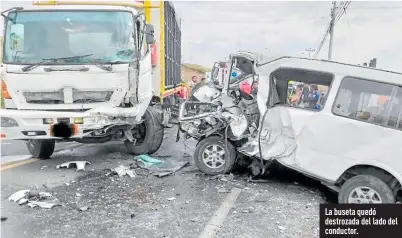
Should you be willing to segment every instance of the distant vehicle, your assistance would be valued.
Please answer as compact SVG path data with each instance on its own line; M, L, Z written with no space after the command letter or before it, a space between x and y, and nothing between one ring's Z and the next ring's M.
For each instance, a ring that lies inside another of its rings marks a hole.
M256 97L242 93L239 89L240 81L232 82L226 79L223 86L210 84L195 94L199 101L195 103L189 102L182 104L179 116L182 131L188 136L199 141L195 150L194 157L196 164L201 171L208 174L220 174L230 172L237 163L247 164L255 177L271 170L274 161L320 181L327 186L339 192L338 203L394 203L402 200L402 146L402 73L392 72L334 62L306 59L294 57L281 57L266 59L259 59L251 54L240 52L231 55L230 59L231 65L241 69L244 75L243 80L258 75L258 92ZM307 107L296 107L289 105L288 94L288 84L292 79L305 84L322 85L330 89L323 100L309 103ZM190 105L197 109L188 110ZM315 103L323 103L317 108Z

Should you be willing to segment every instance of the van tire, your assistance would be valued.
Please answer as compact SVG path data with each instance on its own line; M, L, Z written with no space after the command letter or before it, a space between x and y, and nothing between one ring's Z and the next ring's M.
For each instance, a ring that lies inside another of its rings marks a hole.
M145 127L145 136L140 144L128 141L130 140L125 141L125 145L127 149L128 153L135 155L149 154L149 155L154 153L159 150L163 141L164 133L164 128L162 124L157 111L153 107L149 107L146 111L143 118L143 125L140 125Z
M395 197L390 187L379 178L371 175L358 175L353 177L348 180L341 186L338 197L338 203L349 203L349 195L356 189L358 190L359 187L363 187L375 191L381 200L381 203L388 203L392 204L395 203ZM356 200L362 203L369 203L367 199L363 195L363 200Z
M225 174L230 172L234 168L236 160L236 150L234 146L228 141L220 137L216 136L212 136L203 139L198 143L195 149L194 156L195 163L199 170L204 173L210 175ZM225 161L221 167L216 168L212 168L207 165L204 161L203 155L207 148L212 148L210 147L216 145L222 149L223 149L225 153L224 158Z
M49 157L53 154L55 147L55 140L49 139L38 139L36 140L28 140L26 144L27 144L27 147L33 158L46 159L51 158Z

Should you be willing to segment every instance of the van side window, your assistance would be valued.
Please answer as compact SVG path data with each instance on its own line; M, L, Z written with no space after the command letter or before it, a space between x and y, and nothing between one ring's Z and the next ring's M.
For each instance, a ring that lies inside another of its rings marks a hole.
M399 124L401 111L402 91L401 87L397 87L393 85L384 83L348 77L343 79L341 86L333 106L333 112L334 114L350 118L375 124L383 125L389 127L401 129Z
M398 87L397 93L396 94L390 106L389 113L388 121L387 122L387 126L391 127L395 127L401 130L402 130L402 87Z
M316 84L310 84L302 82L294 81L288 81L287 101L287 105L294 107L310 109L317 110L321 110L325 104L328 92L329 87L324 85Z
M330 86L333 80L333 75L325 72L290 68L280 68L271 73L272 77L276 78L276 87L281 104L293 107L317 111L322 110L325 105Z

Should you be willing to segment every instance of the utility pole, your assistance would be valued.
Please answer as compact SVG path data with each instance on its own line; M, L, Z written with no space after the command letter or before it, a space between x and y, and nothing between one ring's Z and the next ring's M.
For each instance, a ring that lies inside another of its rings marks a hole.
M309 48L305 49L305 52L306 50L309 54L309 58L312 58L310 57L312 52L315 52L315 49Z
M333 41L334 33L335 18L336 10L336 1L333 1L332 4L333 4L331 12L331 19L329 32L330 36L329 47L328 56L328 60L331 60L332 54Z

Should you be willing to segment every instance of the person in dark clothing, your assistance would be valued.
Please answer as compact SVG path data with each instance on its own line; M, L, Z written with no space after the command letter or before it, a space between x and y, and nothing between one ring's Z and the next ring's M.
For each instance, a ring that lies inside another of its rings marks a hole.
M303 86L302 95L302 101L305 102L305 100L304 100L307 96L309 94L310 90L309 86L307 84Z
M317 103L320 97L320 92L319 94L317 85L311 85L310 90L310 91L304 99L304 101L308 103L308 107L312 109L318 109L317 107Z
M251 88L252 89L251 94L254 96L256 96L258 92L258 81L256 80L254 80Z
M190 98L192 98L192 97L197 90L206 84L206 78L202 78L201 80L192 87L190 94Z

